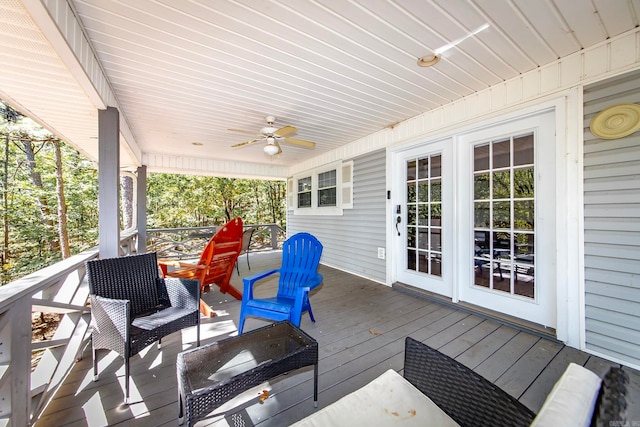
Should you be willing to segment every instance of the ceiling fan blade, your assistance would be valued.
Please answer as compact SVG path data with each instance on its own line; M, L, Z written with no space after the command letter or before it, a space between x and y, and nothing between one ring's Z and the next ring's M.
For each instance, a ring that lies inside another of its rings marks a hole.
M251 144L257 141L262 140L260 139L254 139L252 140L251 140L236 144L230 146L234 148L236 147L240 147Z
M274 135L280 137L287 137L288 135L292 135L296 133L297 132L297 128L292 126L285 126L281 128L274 132Z
M253 131L249 131L240 129L229 128L228 130L230 131L237 132L245 133L253 135L259 135L259 134Z
M278 152L275 154L278 155L282 153L282 149L278 142L276 140L274 143L278 148Z
M284 138L284 141L287 143L300 146L305 148L314 149L316 144L313 142L299 139L291 138Z

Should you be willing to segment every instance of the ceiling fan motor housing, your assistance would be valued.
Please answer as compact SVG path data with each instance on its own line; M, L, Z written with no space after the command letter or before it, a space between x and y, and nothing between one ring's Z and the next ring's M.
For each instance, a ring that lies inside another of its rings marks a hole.
M275 132L279 129L274 126L275 120L276 122L276 117L271 115L269 115L265 117L265 121L267 122L267 126L263 127L260 131L262 135L267 136L273 136L274 132Z
M267 136L273 136L274 132L278 130L276 127L272 126L265 126L267 127L263 127L260 131L262 135Z

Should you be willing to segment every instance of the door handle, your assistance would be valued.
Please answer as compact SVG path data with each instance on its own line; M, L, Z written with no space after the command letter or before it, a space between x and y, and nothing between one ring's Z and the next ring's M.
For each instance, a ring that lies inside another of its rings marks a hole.
M398 236L402 235L398 227L401 222L402 221L401 216L397 216L395 225L397 232Z

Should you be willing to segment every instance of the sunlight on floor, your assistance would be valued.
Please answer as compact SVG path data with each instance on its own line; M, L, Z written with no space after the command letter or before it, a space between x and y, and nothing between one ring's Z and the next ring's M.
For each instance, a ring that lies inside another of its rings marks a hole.
M230 337L233 333L237 332L237 327L234 321L230 319L231 320L218 321L220 320L210 321L207 319L201 319L200 331L201 345L203 344L203 341L214 341L224 339ZM182 338L183 348L188 344L194 344L196 339L196 332L195 328L190 328L188 329L182 330Z
M121 357L115 352L108 352L102 351L99 353L105 356L98 360L98 374L103 371L105 367L110 365ZM94 382L93 369L89 369L84 377L75 393L76 397L92 383Z
M129 401L132 402L128 405L120 405L124 409L128 409L133 416L137 418L140 418L144 416L149 416L149 409L144 402L143 398L136 385L132 376L130 379L130 396ZM125 379L123 374L118 380L122 391L122 395L124 396L125 384L124 385Z
M162 365L163 359L163 352L159 352L158 354L152 363L150 364L149 369L149 370L153 370L153 369Z
M100 392L96 392L82 407L83 411L84 411L87 424L88 427L100 427L108 425L107 417L106 416L105 411L102 405L102 400L100 396Z

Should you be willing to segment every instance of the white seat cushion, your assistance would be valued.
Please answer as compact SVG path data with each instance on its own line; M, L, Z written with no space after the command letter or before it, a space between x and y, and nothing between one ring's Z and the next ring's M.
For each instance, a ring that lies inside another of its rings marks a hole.
M393 426L448 427L459 426L427 397L394 370L390 369L365 386L346 396L293 425L298 427L359 426L374 427L378 426L385 427Z
M553 426L561 426L565 427L576 426L590 426L595 403L598 396L601 380L596 374L581 366L571 362L566 370L548 395L540 411L530 426L540 427Z

